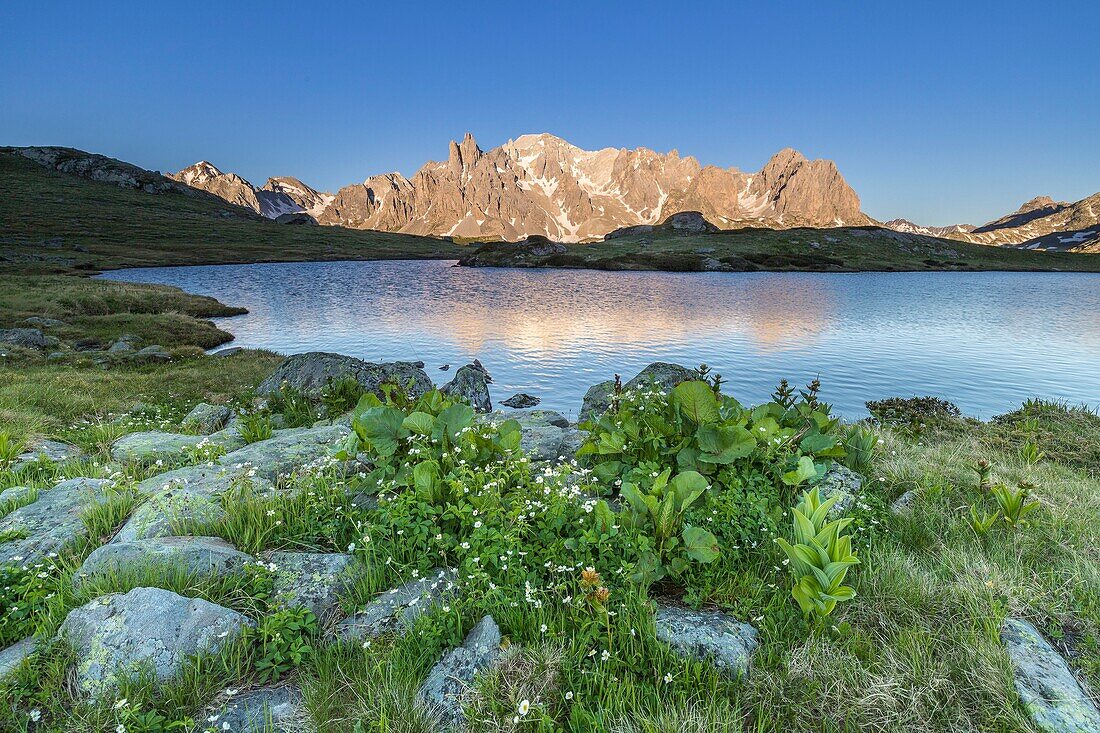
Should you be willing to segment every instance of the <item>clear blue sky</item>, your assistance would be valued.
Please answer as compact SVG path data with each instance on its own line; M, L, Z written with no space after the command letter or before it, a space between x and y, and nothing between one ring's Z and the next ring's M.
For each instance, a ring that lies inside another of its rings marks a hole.
M1100 9L1092 2L682 2L348 3L339 9L320 2L55 3L8 0L0 7L0 145L58 144L100 152L158 170L176 170L204 158L260 184L270 175L293 175L328 190L392 169L411 175L426 160L446 157L447 142L470 130L485 149L527 132L552 132L584 148L642 146L694 155L702 162L755 170L784 145L835 160L874 218L906 217L925 224L984 223L1040 193L1072 201L1100 190Z

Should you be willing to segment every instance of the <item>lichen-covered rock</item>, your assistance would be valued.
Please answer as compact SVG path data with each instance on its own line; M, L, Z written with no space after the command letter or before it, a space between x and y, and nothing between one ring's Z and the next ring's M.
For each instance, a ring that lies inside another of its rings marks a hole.
M567 418L555 411L531 409L517 409L506 413L498 412L491 413L487 418L492 423L499 424L507 420L515 420L520 424L522 437L520 448L531 460L537 462L556 461L569 451L564 444L573 431Z
M717 611L699 611L673 606L659 605L656 617L656 633L658 639L670 645L674 651L683 656L710 661L718 670L731 677L738 678L747 674L750 667L751 657L759 643L757 630L749 624L739 622L727 614Z
M1030 622L1022 619L1008 617L1001 628L1001 638L1013 668L1015 686L1022 704L1035 725L1045 733L1095 733L1100 730L1100 711L1083 690L1065 661Z
M830 512L830 517L845 516L853 507L861 489L863 479L861 475L838 463L833 463L817 485L820 499L824 502L836 496L837 500Z
M98 598L70 612L61 626L59 634L73 646L77 654L77 684L86 696L93 698L117 687L118 683L135 674L150 673L160 682L172 678L189 658L202 653L215 653L238 636L244 627L254 625L249 619L234 611L201 599L187 598L163 589L140 587L123 594L112 594Z
M206 403L199 403L180 421L183 428L189 431L205 435L221 430L229 420L232 414L231 410L226 405L213 405Z
M40 491L34 502L14 510L0 519L0 534L24 535L0 544L0 563L18 562L27 563L43 559L51 553L57 553L74 541L87 537L87 530L81 519L82 512L92 505L106 501L112 482L106 479L75 478L63 481L52 488Z
M896 515L901 516L907 516L912 513L913 506L917 498L917 494L915 490L909 490L904 493L895 500L891 505L891 512Z
M476 360L471 364L465 365L457 370L452 380L440 388L442 392L465 399L477 412L486 413L493 411L488 386L492 379L480 361Z
M45 335L39 328L13 328L9 329L0 329L0 342L24 348L44 350L56 347L59 342L55 337Z
M700 373L696 370L672 363L656 362L647 366L637 375L623 385L624 391L645 387L654 387L667 393L679 383L700 378ZM584 396L579 418L582 422L590 418L598 418L611 406L614 390L614 381L609 380L592 386Z
M111 445L111 457L117 461L134 461L142 463L152 463L158 460L169 460L181 456L188 451L198 449L204 445L218 446L227 451L232 451L244 446L245 442L236 431L228 430L210 435L198 435L152 431L142 431L123 435Z
M279 685L281 686L260 688L232 696L227 702L206 718L209 727L219 731L225 730L234 733L297 733L309 729L306 724L308 716L304 707L302 693L296 685Z
M532 408L538 405L542 401L538 397L524 393L518 393L500 402L500 404L506 407L521 409Z
M51 440L42 440L32 448L19 455L12 466L12 471L18 472L39 461L47 461L55 463L61 463L81 457L84 453L79 447L63 442Z
M222 575L244 571L247 565L256 561L253 557L237 550L229 543L219 537L162 537L122 542L113 542L98 548L89 555L73 578L74 587L78 587L85 581L98 576L112 576L129 571L149 569L164 573L177 573L196 576Z
M332 619L339 613L339 598L351 585L355 577L356 559L349 554L333 553L274 552L267 554L267 560L275 565L273 602L282 607L306 607L324 624Z
M421 367L412 362L370 363L356 358L333 353L309 352L288 357L261 384L257 390L259 394L269 394L277 391L285 385L313 397L319 396L324 387L331 382L349 377L354 379L368 391L381 395L380 388L383 383L394 382L408 389L410 395L418 396L432 389L431 381Z
M0 681L18 668L21 663L35 651L36 645L36 641L34 637L28 637L5 648L0 650Z
M23 324L30 327L37 328L49 328L62 327L68 324L60 320L52 318L39 316L32 316L24 319Z
M338 637L347 640L358 640L377 637L389 632L404 633L427 609L449 597L454 591L457 574L453 569L436 569L431 570L423 577L412 580L398 587L380 594L362 610L345 619L338 624L335 631Z
M162 345L150 345L139 350L129 357L129 361L133 363L145 364L150 363L162 363L172 361L172 356Z
M429 673L418 691L418 700L435 722L434 729L440 731L465 730L464 702L477 676L491 668L501 655L502 635L492 616L484 616L466 637L462 646L448 651Z
M0 507L5 507L15 504L23 504L28 503L28 498L35 494L36 490L32 487L20 486L15 486L0 492Z
M288 475L296 469L317 462L328 462L333 448L349 434L350 428L342 423L309 428L295 428L277 431L272 438L244 446L218 459L218 463L231 467L247 465L254 469L257 476L273 481L282 476Z

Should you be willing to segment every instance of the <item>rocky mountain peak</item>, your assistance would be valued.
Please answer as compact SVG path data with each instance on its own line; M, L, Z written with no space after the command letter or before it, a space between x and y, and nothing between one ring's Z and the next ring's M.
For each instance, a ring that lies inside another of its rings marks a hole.
M1026 213L1058 205L1050 196L1038 196L1026 202L1018 209L1016 213Z
M184 184L200 187L204 184L216 179L224 175L218 168L208 161L202 160L170 176Z
M457 143L452 140L450 144L448 163L448 169L457 175L467 173L477 162L483 154L471 133L467 131L461 143Z

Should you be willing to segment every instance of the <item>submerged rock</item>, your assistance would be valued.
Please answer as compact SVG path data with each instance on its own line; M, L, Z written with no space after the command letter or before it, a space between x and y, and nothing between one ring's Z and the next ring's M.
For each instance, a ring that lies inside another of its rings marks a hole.
M452 380L441 388L442 392L465 399L477 412L486 413L493 411L488 386L492 381L491 377L480 361L476 360L471 364L465 365L457 370Z
M1015 686L1022 704L1035 725L1045 733L1094 733L1100 730L1100 712L1079 684L1065 661L1030 622L1022 619L1008 617L1001 628L1001 638L1013 668Z
M267 555L267 560L275 565L273 603L283 607L303 607L308 609L324 624L339 614L339 597L349 589L354 580L355 558L349 554L332 553L273 552Z
M500 404L507 407L519 409L530 408L537 406L542 401L538 397L524 393L518 393L500 402Z
M465 730L464 702L477 676L490 668L501 656L502 635L492 616L484 616L466 637L462 646L448 651L429 673L418 691L417 699L435 721L434 729L440 731Z
M362 610L343 620L336 627L336 635L345 640L358 640L377 637L389 632L404 633L428 609L451 595L455 586L456 570L436 568L421 578L412 580L396 588L381 593Z
M204 435L211 434L224 428L232 415L232 411L224 405L213 405L206 403L199 403L184 417L181 423L184 429Z
M0 563L31 563L44 559L51 553L58 553L66 546L89 535L81 519L84 510L108 499L108 490L114 483L106 479L76 478L67 480L40 492L34 502L14 510L0 519L0 535L16 535L13 539L0 543Z
M400 362L373 364L356 358L333 353L309 352L288 357L257 388L258 394L269 394L277 391L285 385L313 397L318 397L325 386L331 382L350 377L354 379L369 392L381 395L380 386L387 382L396 383L407 390L411 396L418 396L432 389L431 381L421 367L409 362Z
M656 624L657 638L669 645L681 656L710 661L715 667L728 676L738 678L748 673L752 655L759 643L757 630L749 624L739 622L727 614L717 611L699 611L673 606L658 605Z
M222 575L244 571L248 564L255 562L253 557L237 550L229 543L220 538L183 536L179 537L162 537L110 543L98 548L89 555L73 578L73 587L78 587L84 582L97 576L115 576L129 571L152 570L164 573L179 573L194 576Z
M236 638L244 627L255 624L239 613L204 600L188 598L157 588L140 587L123 594L106 595L70 612L58 632L76 649L78 659L76 673L78 687L89 697L94 698L105 692L116 688L121 681L137 673L150 673L159 681L166 681L176 675L188 659L202 653L215 653Z

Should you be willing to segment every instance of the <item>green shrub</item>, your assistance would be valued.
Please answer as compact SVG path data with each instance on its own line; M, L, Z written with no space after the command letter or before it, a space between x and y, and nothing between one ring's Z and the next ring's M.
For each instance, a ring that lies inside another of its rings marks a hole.
M256 411L241 415L238 427L238 431L242 439L249 444L269 439L274 434L270 415L263 411Z
M345 413L354 408L358 402L367 391L354 377L345 377L340 379L331 381L322 389L320 398L328 417L336 417Z
M838 497L822 502L816 487L804 494L799 504L793 508L793 544L782 537L777 541L787 556L793 581L792 595L805 615L823 619L832 613L838 602L852 599L856 593L851 587L843 585L849 568L860 562L851 548L851 538L843 532L851 521L848 517L828 520L828 515Z
M314 642L318 632L318 622L313 613L306 608L296 607L275 612L260 619L256 627L245 629L244 639L252 644L254 657L253 669L261 682L274 682L289 672L309 662L315 653Z

